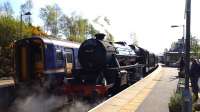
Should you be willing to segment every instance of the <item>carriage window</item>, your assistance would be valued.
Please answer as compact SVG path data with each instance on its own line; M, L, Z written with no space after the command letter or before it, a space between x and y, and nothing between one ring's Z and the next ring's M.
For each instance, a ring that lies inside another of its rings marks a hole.
M61 51L56 51L56 60L63 60L63 55Z
M67 54L66 58L68 63L72 63L72 53L67 53Z

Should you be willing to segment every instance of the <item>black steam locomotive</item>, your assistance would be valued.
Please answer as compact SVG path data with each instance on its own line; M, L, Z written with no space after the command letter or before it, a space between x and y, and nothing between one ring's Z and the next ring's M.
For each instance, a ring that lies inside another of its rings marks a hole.
M96 34L96 38L89 39L82 43L79 49L78 58L80 63L82 67L81 72L81 74L77 76L77 79L81 79L85 81L85 83L94 84L99 84L103 83L104 85L121 86L129 83L129 77L131 77L135 74L132 72L128 72L131 71L135 71L135 67L136 65L137 57L135 53L126 43L122 42L111 43L106 41L102 41L105 35L103 34Z
M78 59L82 68L77 71L79 72L73 75L74 79L82 85L86 85L94 89L89 91L94 91L100 94L105 94L109 92L114 90L114 91L132 84L140 78L144 76L151 70L157 66L156 56L141 48L133 45L129 46L124 42L111 42L105 41L103 40L105 35L103 34L96 34L95 37L97 38L92 38L87 40L82 43L79 49L78 55ZM70 89L68 87L68 94ZM87 90L82 90L84 91L89 90L85 89Z

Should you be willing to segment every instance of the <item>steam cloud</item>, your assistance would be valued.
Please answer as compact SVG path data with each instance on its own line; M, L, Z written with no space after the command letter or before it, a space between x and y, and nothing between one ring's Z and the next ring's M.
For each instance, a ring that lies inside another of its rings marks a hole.
M89 104L83 101L80 101L76 100L70 103L67 103L67 97L61 96L56 96L36 95L37 94L24 98L26 99L22 99L20 98L16 99L14 103L9 112L86 112L96 105L97 105L97 103L93 104Z
M30 88L23 87L25 88L20 88L18 92L18 96L11 106L9 110L9 112L86 112L92 108L96 105L102 102L102 99L97 102L93 103L89 103L85 101L77 99L77 98L75 99L71 102L69 102L67 96L57 96L50 94L52 95L47 94L44 89L37 85L33 86L35 87L28 87Z

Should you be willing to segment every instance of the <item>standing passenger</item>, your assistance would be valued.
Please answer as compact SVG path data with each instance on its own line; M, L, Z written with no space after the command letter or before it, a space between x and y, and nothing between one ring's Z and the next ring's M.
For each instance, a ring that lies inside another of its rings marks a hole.
M197 101L198 97L198 93L199 89L198 84L199 72L200 74L199 70L199 66L196 60L192 58L192 60L191 58L192 63L190 71L190 77L192 88L193 93L195 97L194 101Z
M181 57L179 62L179 66L180 70L179 75L180 78L184 78L184 74L185 62L183 57Z
M181 73L184 69L185 65L184 59L185 58L181 57L180 61L179 65L180 63L179 68L180 66L180 71Z

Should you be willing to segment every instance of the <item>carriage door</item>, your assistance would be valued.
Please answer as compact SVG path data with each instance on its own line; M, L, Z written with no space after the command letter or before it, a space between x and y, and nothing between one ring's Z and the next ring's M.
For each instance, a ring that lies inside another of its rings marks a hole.
M28 80L29 76L28 78L28 66L29 68L28 63L28 49L27 48L29 47L24 46L23 45L20 49L21 54L20 57L21 62L19 63L21 64L20 67L20 78L19 79L23 81L24 81Z
M66 49L65 52L65 64L66 62L65 67L67 73L67 77L72 77L72 73L73 63L73 56L72 49Z

